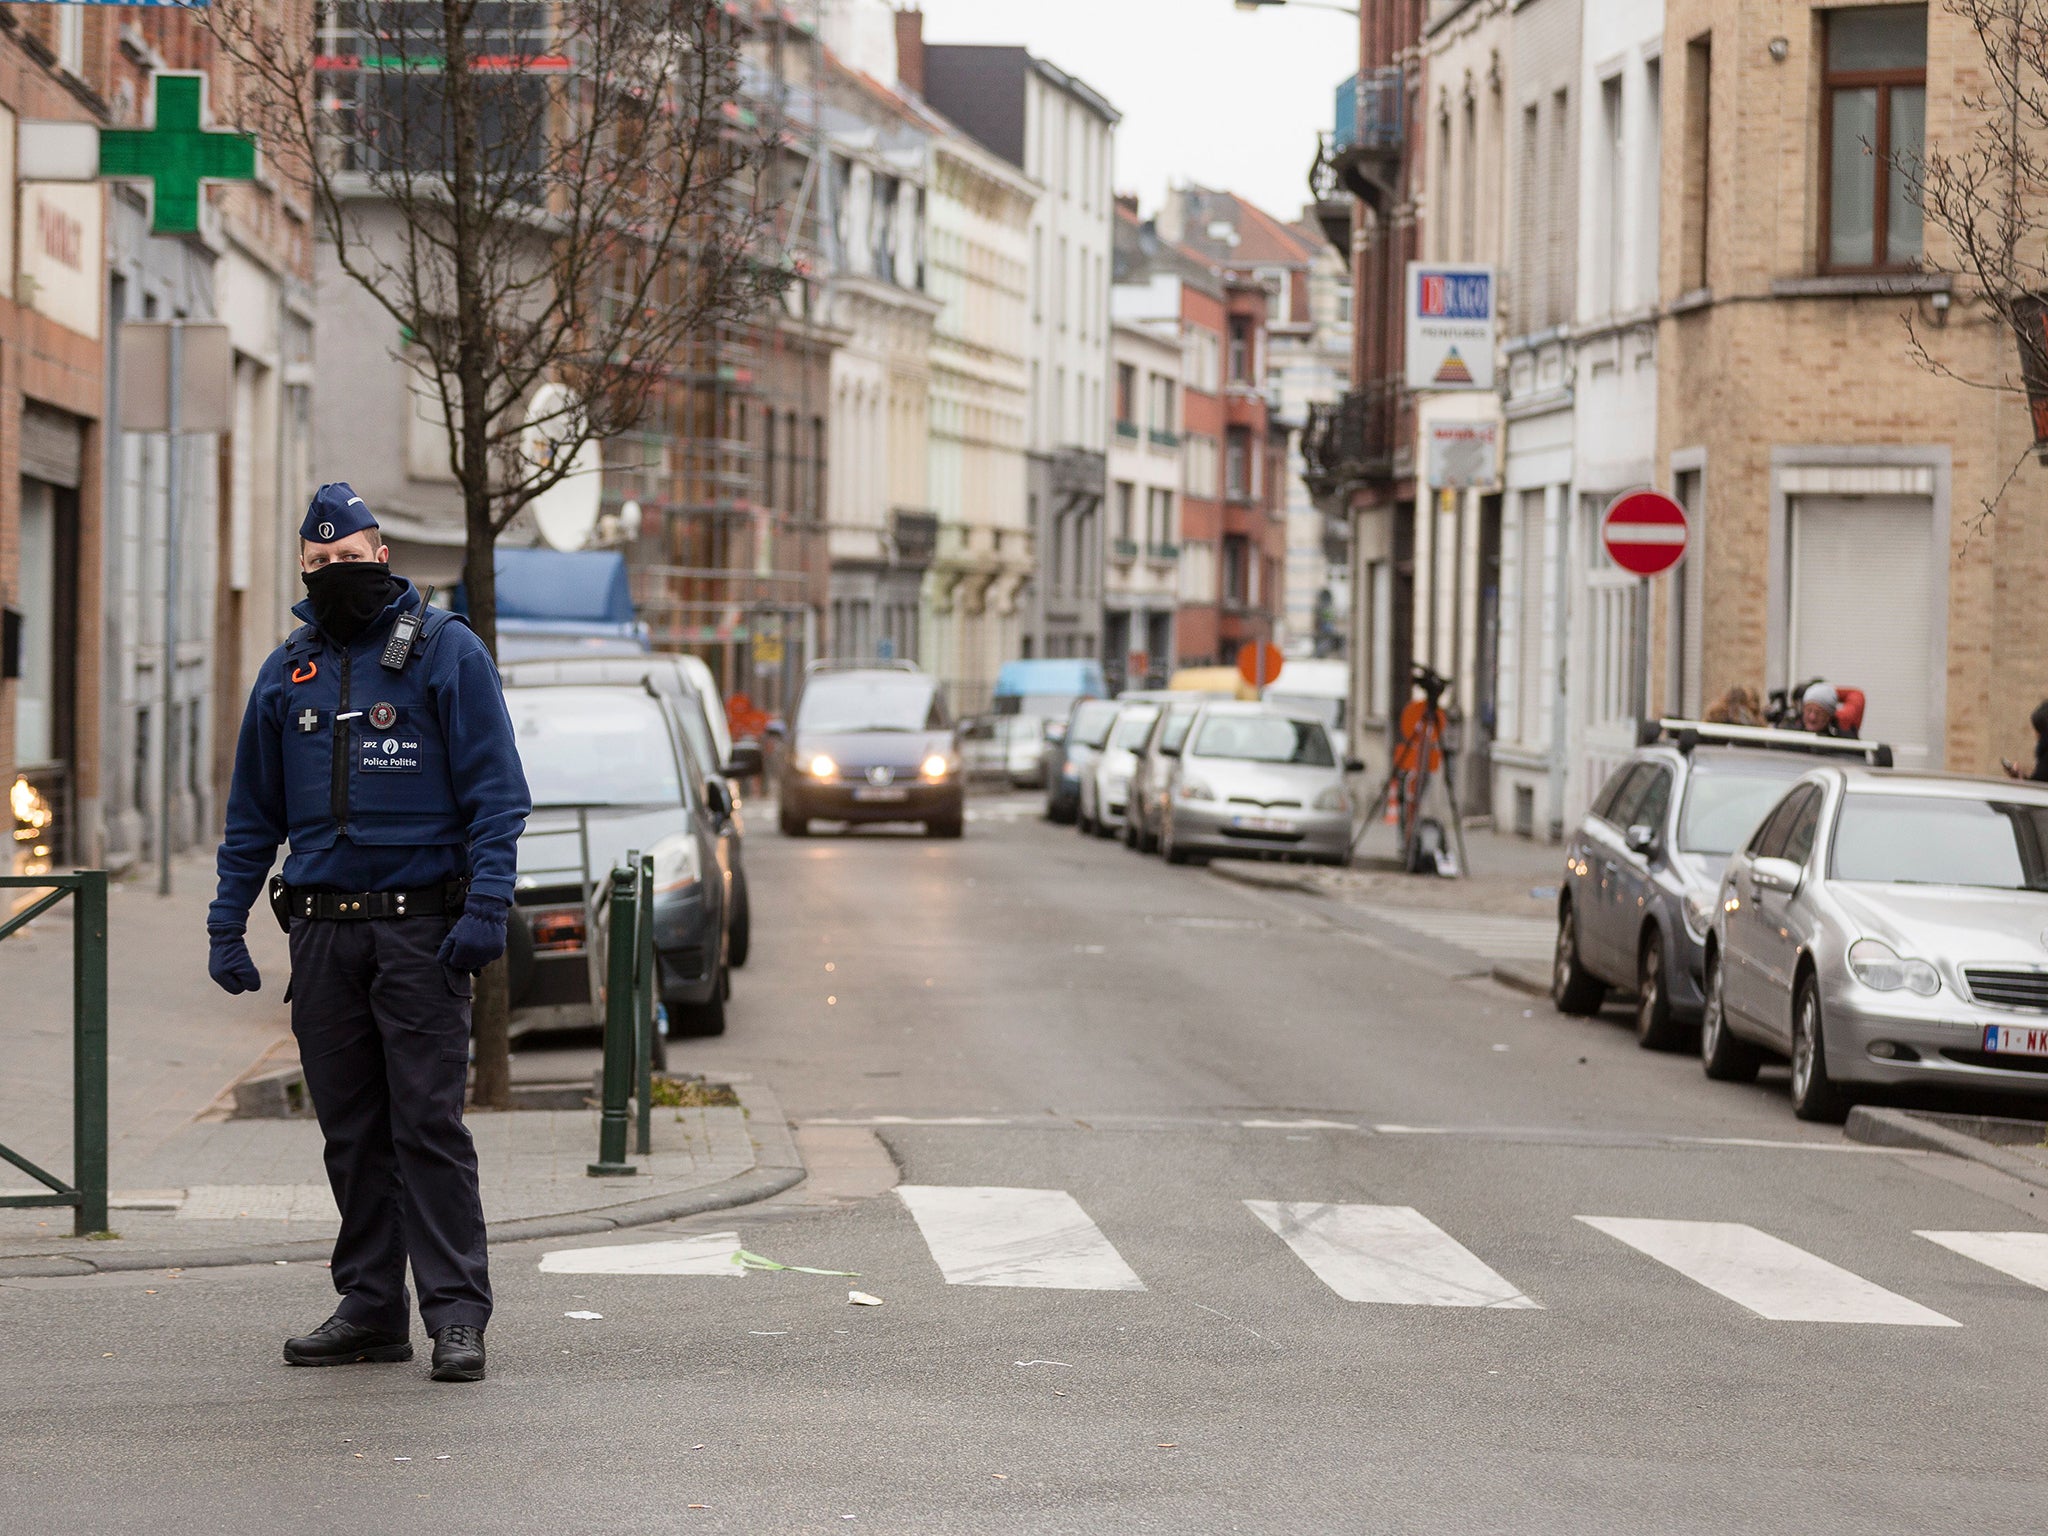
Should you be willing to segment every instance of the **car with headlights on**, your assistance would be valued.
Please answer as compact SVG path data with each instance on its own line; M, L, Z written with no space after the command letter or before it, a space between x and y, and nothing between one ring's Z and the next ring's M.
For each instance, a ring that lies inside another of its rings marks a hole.
M697 772L671 704L651 687L554 684L508 687L504 695L533 803L517 847L514 903L508 929L508 979L514 1027L583 1027L601 1023L602 932L608 872L634 851L653 856L657 990L675 1034L723 1034L729 985L732 858L729 805L721 785Z
M1075 822L1079 813L1081 782L1106 740L1119 708L1115 701L1103 698L1082 698L1072 705L1063 730L1047 736L1046 799L1046 818L1061 825Z
M795 711L779 781L779 823L784 835L806 836L814 819L846 823L921 822L928 836L958 839L964 830L965 775L955 729L949 721L937 681L908 662L818 662L810 666Z
M2048 1097L2048 785L1829 765L1798 780L1726 866L1708 943L1701 1055L1709 1077L1749 1081L1766 1054L1789 1058L1793 1111L1806 1120L1838 1120L1868 1086L1916 1084Z
M1549 994L1558 1011L1584 1016L1598 1012L1611 988L1634 993L1636 1038L1647 1049L1689 1047L1701 1014L1704 948L1724 866L1793 781L1814 766L1816 757L1874 758L1884 754L1880 744L1833 740L1803 733L1666 720L1644 733L1648 740L1611 774L1565 846Z
M1080 831L1102 837L1116 837L1124 824L1132 777L1139 752L1160 712L1161 703L1147 699L1122 701L1110 731L1082 783L1078 823Z
M1210 702L1198 711L1180 748L1165 752L1173 765L1168 775L1159 834L1161 851L1169 863L1186 863L1219 854L1274 855L1336 865L1349 863L1354 799L1345 781L1350 765L1337 758L1323 723L1254 703Z

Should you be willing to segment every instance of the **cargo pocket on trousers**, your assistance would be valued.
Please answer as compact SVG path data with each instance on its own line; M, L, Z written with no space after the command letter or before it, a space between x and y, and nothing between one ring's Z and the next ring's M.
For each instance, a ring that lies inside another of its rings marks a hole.
M470 973L443 965L441 969L445 983L451 995L466 1000L471 999L473 994L473 979Z

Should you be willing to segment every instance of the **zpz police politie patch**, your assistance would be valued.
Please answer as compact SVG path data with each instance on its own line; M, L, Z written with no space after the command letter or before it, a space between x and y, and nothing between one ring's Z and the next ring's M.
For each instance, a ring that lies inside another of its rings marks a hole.
M416 773L421 771L422 762L421 741L417 736L393 735L367 737L361 741L357 769L363 772L387 772Z

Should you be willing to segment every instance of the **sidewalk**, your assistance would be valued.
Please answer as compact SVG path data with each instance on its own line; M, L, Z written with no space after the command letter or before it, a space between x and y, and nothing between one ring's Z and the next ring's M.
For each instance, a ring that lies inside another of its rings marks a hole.
M231 1083L260 1060L289 1056L291 1043L282 994L286 971L283 937L272 922L250 922L250 945L265 979L261 993L232 999L216 990L205 971L204 911L212 889L209 862L180 860L171 899L157 898L151 885L119 884L110 895L109 1015L111 1239L73 1239L68 1209L0 1209L0 1276L326 1259L338 1221L323 1170L319 1129L310 1119L227 1120ZM592 1179L585 1172L599 1145L596 1109L471 1113L493 1242L600 1232L758 1200L797 1183L803 1170L782 1111L765 1086L736 1082L742 1108L656 1109L652 1122L653 1150L633 1177ZM62 1176L70 1172L70 920L52 915L0 945L0 1060L0 1140ZM28 1191L28 1178L0 1164L0 1192Z

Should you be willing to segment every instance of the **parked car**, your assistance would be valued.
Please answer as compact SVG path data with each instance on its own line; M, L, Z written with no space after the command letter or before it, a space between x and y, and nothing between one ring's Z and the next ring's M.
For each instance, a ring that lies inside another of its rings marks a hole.
M509 982L515 1021L530 1027L601 1023L601 901L608 891L607 875L631 850L653 855L657 987L674 1033L722 1034L729 984L732 859L731 810L720 784L697 773L671 701L644 687L563 685L509 687L504 694L534 805L519 842L513 916L508 928Z
M1199 711L1180 750L1166 754L1173 760L1160 832L1161 851L1170 863L1184 863L1216 854L1267 853L1333 864L1349 863L1354 801L1344 779L1347 765L1336 756L1320 721L1289 715L1262 704L1211 702Z
M1182 746L1189 728L1209 696L1185 692L1172 697L1163 706L1136 757L1127 798L1124 839L1127 846L1144 853L1157 851L1159 830L1164 814L1167 782L1175 754Z
M1267 684L1262 695L1264 702L1296 714L1310 715L1322 721L1330 735L1333 747L1341 756L1347 753L1349 743L1347 713L1350 684L1350 665L1346 661L1323 658L1286 659L1278 679Z
M933 837L958 838L964 830L965 777L956 733L947 718L937 681L908 663L826 663L810 667L798 702L780 777L780 828L787 836L807 836L812 820L864 823L916 821Z
M1918 1083L2048 1096L2048 785L1829 766L1810 772L1789 791L1726 866L1708 942L1701 1054L1707 1076L1749 1081L1766 1053L1789 1058L1793 1111L1804 1120L1839 1120L1867 1085Z
M1048 786L1057 767L1052 750L1077 700L1108 697L1101 663L1091 658L1039 658L1013 660L1001 664L993 690L992 712L1003 723L998 732L1004 744L1004 766L1010 782L1018 788Z
M1117 702L1099 697L1076 701L1057 739L1047 738L1046 818L1061 824L1073 823L1078 816L1081 779L1104 743L1118 711Z
M761 775L764 761L758 741L732 742L716 693L705 694L700 678L710 676L703 661L667 652L635 655L577 654L501 662L500 675L508 688L569 683L650 687L668 699L700 776L720 786L727 807L725 830L731 842L732 890L729 963L736 968L745 966L751 943L751 900L745 871L742 781Z
M1108 737L1082 782L1078 822L1081 831L1103 837L1116 836L1124 825L1131 778L1136 765L1136 752L1142 747L1161 710L1160 702L1141 699L1121 703Z
M1634 992L1636 1038L1647 1049L1675 1049L1690 1045L1701 1014L1704 948L1723 867L1791 782L1813 767L1816 755L1875 756L1879 745L1827 739L1795 732L1726 729L1686 722L1671 722L1612 773L1565 847L1550 995L1561 1013L1597 1013L1611 987Z

